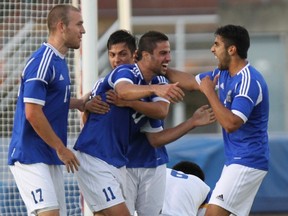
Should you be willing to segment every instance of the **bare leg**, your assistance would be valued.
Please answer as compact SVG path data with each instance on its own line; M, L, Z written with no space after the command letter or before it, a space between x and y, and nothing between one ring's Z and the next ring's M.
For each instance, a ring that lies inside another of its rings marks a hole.
M95 212L94 215L95 216L130 216L129 210L128 209L125 203L121 203L119 204L114 206L103 210L99 212Z
M223 208L219 206L211 204L209 204L206 211L205 216L229 216L230 214L230 212Z
M59 209L54 209L56 210L43 211L45 212L38 213L38 216L60 216Z

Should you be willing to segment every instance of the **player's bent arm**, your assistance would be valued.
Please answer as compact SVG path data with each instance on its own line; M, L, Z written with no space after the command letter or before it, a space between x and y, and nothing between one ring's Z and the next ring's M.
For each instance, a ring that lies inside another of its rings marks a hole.
M25 112L26 118L29 122L35 131L41 138L41 139L51 147L55 149L59 158L66 166L68 172L72 171L74 173L74 169L78 170L79 162L73 153L67 148L65 146L62 141L56 134L52 128L45 115L42 109L42 106L37 104L27 103L25 105Z
M85 112L87 111L91 113L104 114L108 112L109 112L110 108L108 103L104 102L98 94L91 99L85 103Z
M169 103L162 101L152 102L134 101L128 101L126 104L127 106L144 115L150 118L162 120L164 120L168 114L169 110Z
M195 76L186 72L183 72L172 68L168 68L168 69L165 76L167 77L169 81L173 83L178 82L179 82L179 87L183 88L184 89L190 91L195 90L199 90L199 86L196 80L195 81Z
M198 126L201 126L209 124L215 122L215 116L212 110L208 105L204 105L197 109L189 119L183 122L175 127L167 129L165 129L159 132L153 133L146 133L147 138L150 143L153 147L160 147L164 145L168 144L176 140L184 135L191 130Z
M90 113L103 114L109 112L110 108L109 104L103 101L99 95L97 95L90 100L89 100L85 103L84 112L82 114L82 123L85 124L87 120Z
M154 147L160 147L170 143L176 140L186 134L186 133L196 127L195 126L193 122L192 120L191 122L191 118L184 122L183 122L175 127L162 130L162 131L154 133L148 132L147 131L146 136L150 144Z
M153 95L153 90L150 85L136 85L129 82L123 81L118 83L117 83L115 87L115 91L120 99L127 100L136 100L147 97Z
M82 117L81 115L83 125L86 123L90 113L88 110L86 110L82 113Z
M200 89L206 96L215 114L215 116L217 120L220 124L226 131L228 133L234 132L235 130L239 129L244 122L241 118L232 113L230 110L223 106L223 105L220 101L216 92L215 91L215 84L218 78L216 77L213 81L207 76L202 79L200 85Z
M177 83L173 84L159 85L139 85L131 84L130 82L122 81L118 83L117 83L115 87L115 90L119 97L120 98L124 100L136 100L147 97L153 95L158 95L156 96L162 97L168 100L173 103L183 100L184 94L184 92L179 88Z
M88 93L86 94L80 98L79 99L77 98L71 98L70 101L69 108L72 109L77 109L82 112L85 110L85 103L88 101L90 93Z
M214 94L207 95L208 100L210 104L213 109L217 120L227 133L231 133L239 129L244 122L242 119L233 113L228 109L222 105L217 96L216 93L212 93Z
M138 112L139 112L150 118L158 119L160 120L164 120L167 116L169 112L169 103L163 101L151 102L133 101L130 107Z
M111 91L106 92L106 96L107 102L108 102L117 106L122 107L127 107L131 108L140 113L150 118L163 120L168 115L169 109L169 102L165 101L145 102L140 100L130 101L120 99L115 92L110 90Z

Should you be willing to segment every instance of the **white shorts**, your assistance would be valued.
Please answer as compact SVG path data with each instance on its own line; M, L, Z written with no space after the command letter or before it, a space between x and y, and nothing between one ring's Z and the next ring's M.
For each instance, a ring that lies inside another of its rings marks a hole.
M51 210L60 209L60 216L67 216L66 204L65 199L65 193L63 171L61 165L48 165L43 163L29 164L22 164L17 161L14 165L10 165L9 167L14 177L17 186L21 196L26 206L28 214L33 215L37 215L37 213Z
M267 171L260 170L252 168L237 164L232 164L228 166L224 166L220 178L216 184L215 188L212 193L209 204L214 204L219 206L229 211L233 214L239 216L248 216L257 192L264 178L267 173Z
M111 165L100 159L78 151L77 150L76 155L80 163L80 166L76 174L77 179L80 190L88 206L92 212L96 212L116 205L125 202L126 171L126 167L117 168Z
M166 164L161 165L156 168L127 168L127 198L126 203L131 215L136 211L138 216L144 216L159 215L163 205L165 192L166 178Z

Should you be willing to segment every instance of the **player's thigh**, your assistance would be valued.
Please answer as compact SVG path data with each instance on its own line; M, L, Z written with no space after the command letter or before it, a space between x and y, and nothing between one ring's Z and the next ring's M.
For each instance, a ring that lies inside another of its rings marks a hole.
M10 166L10 169L13 175L18 188L22 198L27 208L30 213L41 212L47 212L60 209L60 215L67 215L66 210L65 195L63 175L61 166L51 165L47 165L42 163L30 164L29 165L16 162L14 166Z
M135 211L135 206L137 198L138 191L139 185L139 179L140 181L139 174L139 168L127 168L127 176L126 183L127 193L126 200L126 204L129 210L131 215L133 215Z
M98 215L100 212L100 215L118 216L130 216L129 210L128 209L126 205L124 204L126 203L119 203L121 204L114 205L114 206L103 210L95 214Z
M252 205L257 192L264 178L267 173L266 171L259 170L236 164L233 164L228 166L224 166L222 173L212 193L209 203L216 205L214 208L218 206L236 215L248 215ZM207 214L211 212L209 209L210 207L209 205L208 207L206 215L215 215L213 214ZM221 209L218 210L221 211Z
M59 210L48 210L50 211L46 211L37 213L37 216L59 216L60 215Z
M100 212L105 209L110 209L115 206L122 203L125 205L125 198L126 176L126 167L118 168L114 167L99 159L84 153L78 152L77 151L76 155L81 165L76 173L76 177L78 182L79 187L82 193L87 204L92 212Z
M221 215L222 216L230 216L230 212L223 208L217 205L211 204L209 204L206 210L205 214L199 214L199 215L212 216L212 215L215 216ZM197 215L198 216L198 213Z
M159 215L160 212L162 208L164 201L166 181L166 164L159 166L155 168L150 168L146 169L144 168L140 168L142 169L140 173L141 175L141 179L139 187L136 205L136 209L139 216L144 216Z

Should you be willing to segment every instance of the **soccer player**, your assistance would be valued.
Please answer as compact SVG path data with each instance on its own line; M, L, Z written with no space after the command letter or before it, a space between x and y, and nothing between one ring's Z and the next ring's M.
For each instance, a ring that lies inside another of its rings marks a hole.
M218 121L221 125L224 142L224 147L226 159L221 175L214 189L207 209L206 216L211 216L220 215L227 216L231 214L245 216L249 215L250 210L257 192L268 170L269 156L268 138L269 98L267 85L261 73L250 64L247 60L247 54L250 44L249 32L243 27L235 25L226 25L216 29L214 43L211 48L211 51L219 61L218 66L214 71L198 74L196 78L188 74L179 72L167 73L168 78L173 82L178 81L180 86L188 90L197 88L198 82L200 90L206 95ZM215 86L218 90L218 93L215 92Z
M78 9L70 5L57 5L49 12L47 20L49 33L47 43L43 43L41 47L31 56L27 63L21 76L21 82L16 109L12 136L8 154L8 164L13 175L22 198L27 208L28 214L51 216L67 216L65 198L64 183L62 167L64 163L69 173L78 170L79 162L75 155L66 147L67 143L67 132L68 112L69 108L77 108L82 112L84 108L85 99L70 99L70 82L68 66L65 59L65 55L69 48L76 49L80 47L81 38L85 31L81 14Z
M125 204L126 170L125 166L128 160L126 156L127 151L130 140L130 129L132 124L141 124L142 120L134 116L134 120L131 121L134 111L128 107L119 107L112 105L108 113L102 114L90 113L74 147L77 152L77 156L82 166L76 174L79 186L89 207L94 214L125 215L130 215L130 214ZM130 100L136 100L154 95L162 97L171 102L176 102L182 99L184 94L181 89L177 87L177 83L164 85L154 84L149 85L152 80L155 76L165 74L167 66L171 59L170 54L170 45L167 36L159 32L152 31L142 35L151 39L145 46L139 47L142 59L131 65L121 65L117 67L104 78L99 80L92 91L94 95L100 95L102 100L106 102L106 92L113 89L121 99Z
M168 160L168 156L164 145L175 140L197 126L211 123L215 120L213 114L208 106L203 106L196 111L191 118L174 128L163 130L163 123L160 119L164 118L168 113L169 103L159 97L153 97L152 102L145 102L140 100L134 101L127 101L121 100L112 92L107 92L107 101L118 106L133 108L138 114L139 118L146 118L148 127L141 128L141 132L137 126L133 134L129 145L127 157L129 161L127 165L128 176L127 183L127 187L128 193L126 202L131 214L136 210L139 215L158 215L163 205L165 185L166 168L166 164ZM133 54L136 49L136 45L134 37L124 30L118 30L109 37L107 44L110 65L114 68L121 64L133 62ZM98 100L95 96L92 100L86 103L86 108L93 112L101 113L105 113L109 111L109 104ZM144 115L150 117L149 121ZM95 109L91 108L92 103Z
M149 118L147 123L137 131L134 131L128 150L128 156L129 161L127 165L127 189L128 193L126 202L132 216L136 210L138 216L143 215L159 215L163 205L165 194L166 170L166 164L168 161L168 156L166 150L165 145L174 141L184 135L189 131L198 126L209 124L215 122L215 117L211 109L208 105L204 105L196 110L190 118L175 127L164 129L163 126L163 121Z
M187 215L192 216L196 216L200 207L204 204L210 191L210 187L205 183L205 175L202 169L196 164L192 162L188 161L182 161L171 167L173 169L167 168L166 183L165 197L163 207L161 212L161 216L183 216Z

